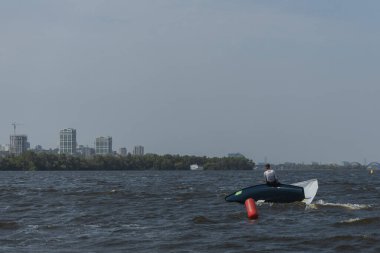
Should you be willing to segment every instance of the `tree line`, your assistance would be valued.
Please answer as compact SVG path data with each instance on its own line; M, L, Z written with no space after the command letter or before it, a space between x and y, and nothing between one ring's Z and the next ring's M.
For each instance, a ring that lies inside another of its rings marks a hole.
M142 156L134 156L130 154L126 156L100 156L84 157L60 154L42 153L37 153L32 151L28 151L18 156L8 156L0 159L0 170L5 171L38 171L73 170L189 170L191 164L197 164L207 170L252 170L255 166L255 162L244 157L206 157L192 156L147 154Z
M357 163L348 164L344 165L332 164L325 164L313 163L309 164L297 163L291 163L286 163L274 165L275 169L293 169L306 170L304 169L311 170L322 170L327 169L325 170L338 169L364 169L368 168L364 165Z

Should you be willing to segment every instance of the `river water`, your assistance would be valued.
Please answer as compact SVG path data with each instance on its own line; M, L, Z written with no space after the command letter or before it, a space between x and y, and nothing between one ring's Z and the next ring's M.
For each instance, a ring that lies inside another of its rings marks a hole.
M247 220L244 205L225 202L224 197L228 194L251 185L262 183L262 171L122 171L60 172L0 172L0 252L184 252L380 252L380 170L371 175L368 171L344 169L337 170L279 170L277 173L282 183L292 183L315 178L319 179L319 190L312 204L307 206L301 203L281 204L258 204L259 220Z

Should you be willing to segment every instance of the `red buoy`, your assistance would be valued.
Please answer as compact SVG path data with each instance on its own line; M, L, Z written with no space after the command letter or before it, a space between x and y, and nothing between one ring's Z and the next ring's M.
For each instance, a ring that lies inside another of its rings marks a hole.
M257 219L258 217L258 213L256 207L255 201L251 198L247 198L249 199L246 199L245 204L246 209L248 218L251 219Z

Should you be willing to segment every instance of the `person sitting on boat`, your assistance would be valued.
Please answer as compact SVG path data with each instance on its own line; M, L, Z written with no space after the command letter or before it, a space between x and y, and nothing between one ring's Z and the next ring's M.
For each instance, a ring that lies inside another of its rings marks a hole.
M280 184L277 178L274 170L270 168L272 167L270 165L269 163L265 165L265 169L264 176L266 184L272 186L278 186Z

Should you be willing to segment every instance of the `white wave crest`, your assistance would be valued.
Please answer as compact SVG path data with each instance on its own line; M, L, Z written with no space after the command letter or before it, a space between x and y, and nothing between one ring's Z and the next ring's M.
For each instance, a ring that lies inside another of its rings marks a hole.
M360 218L353 218L346 220L338 222L343 224L348 223L354 223L363 219Z
M332 203L326 202L322 200L318 200L314 205L316 209L319 206L324 206L337 207L341 207L346 208L351 210L355 210L366 209L371 207L371 205L361 204L343 203Z

